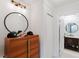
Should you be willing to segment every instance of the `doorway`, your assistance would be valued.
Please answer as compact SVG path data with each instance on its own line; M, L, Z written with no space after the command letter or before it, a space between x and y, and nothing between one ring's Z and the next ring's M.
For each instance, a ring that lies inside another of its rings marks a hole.
M79 22L78 24L79 20L78 21L79 17L78 16L79 14L74 14L72 15L68 15L60 17L60 22L59 20L60 26L59 24L60 30L60 56L64 58L79 58L79 43L78 45L79 41L79 36L78 38L79 34L78 36L79 30Z

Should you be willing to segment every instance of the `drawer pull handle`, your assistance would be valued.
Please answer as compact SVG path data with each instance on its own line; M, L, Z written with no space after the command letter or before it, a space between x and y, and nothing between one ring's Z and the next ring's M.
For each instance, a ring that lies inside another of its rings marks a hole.
M72 45L73 49L75 46L76 45Z
M77 45L76 48L79 48Z

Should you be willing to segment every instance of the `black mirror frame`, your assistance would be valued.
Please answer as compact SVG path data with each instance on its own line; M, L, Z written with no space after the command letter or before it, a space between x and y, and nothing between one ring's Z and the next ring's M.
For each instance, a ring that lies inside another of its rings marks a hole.
M28 29L29 25L29 23L26 17L22 14L18 12L12 12L8 14L7 14L5 18L4 19L4 25L8 32L11 32L11 29L10 31L6 25L6 20L8 16L14 13L20 14L21 15L25 18L27 22L27 26L24 31L24 32Z

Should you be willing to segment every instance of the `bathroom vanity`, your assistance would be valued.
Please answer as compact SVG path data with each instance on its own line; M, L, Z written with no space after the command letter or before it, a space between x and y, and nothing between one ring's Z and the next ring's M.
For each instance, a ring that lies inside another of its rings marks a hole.
M64 37L64 46L66 49L75 50L73 51L78 51L79 53L79 38L71 37Z

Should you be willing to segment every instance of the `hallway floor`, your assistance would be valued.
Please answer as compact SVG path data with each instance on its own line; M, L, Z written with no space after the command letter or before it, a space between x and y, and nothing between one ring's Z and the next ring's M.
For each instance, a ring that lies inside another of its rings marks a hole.
M64 51L62 55L62 58L79 58L79 52L73 51L68 49L64 49Z

